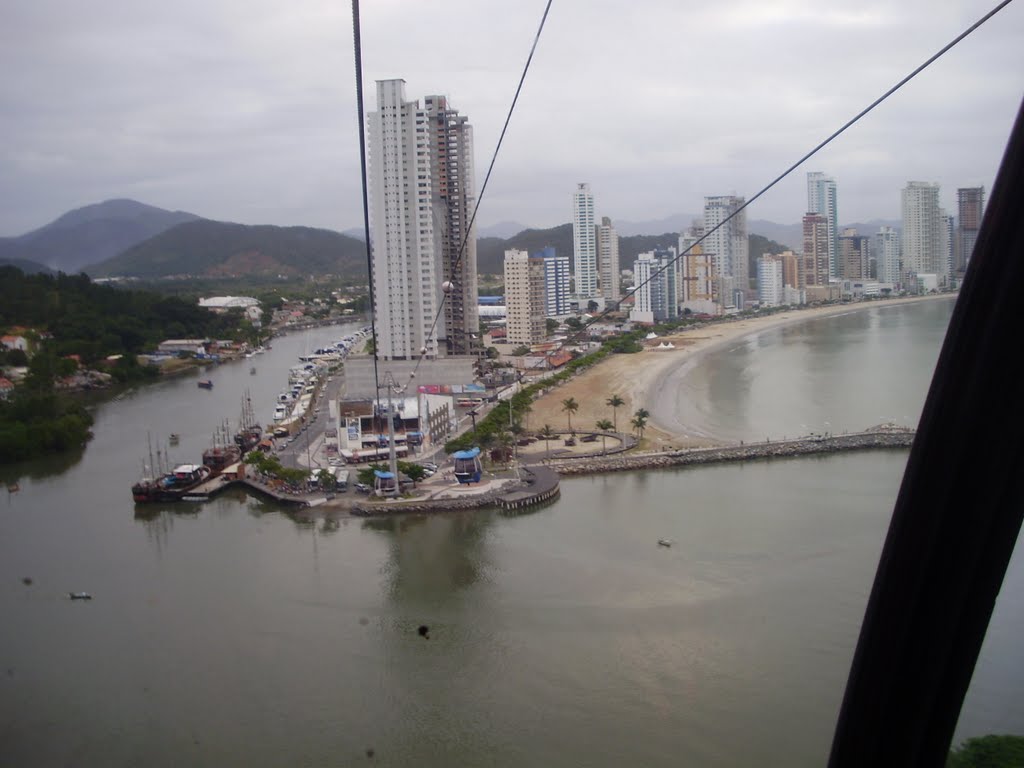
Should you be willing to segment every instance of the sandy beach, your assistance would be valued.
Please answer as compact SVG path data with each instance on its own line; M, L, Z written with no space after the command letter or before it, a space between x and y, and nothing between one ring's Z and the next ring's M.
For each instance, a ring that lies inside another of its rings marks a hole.
M557 430L567 430L567 418L561 403L572 396L579 404L579 409L572 419L573 428L580 430L592 430L599 419L612 419L612 410L605 402L615 393L626 402L617 409L618 430L628 432L633 414L641 406L651 412L642 447L651 449L711 446L719 443L712 438L699 435L696 425L677 424L670 414L672 397L662 396L664 383L672 372L706 354L745 337L783 326L829 316L912 302L950 299L949 293L931 296L862 302L782 312L762 317L720 322L658 338L658 342L671 342L677 349L664 351L647 349L640 353L614 355L544 395L533 403L527 426L534 431L547 423Z

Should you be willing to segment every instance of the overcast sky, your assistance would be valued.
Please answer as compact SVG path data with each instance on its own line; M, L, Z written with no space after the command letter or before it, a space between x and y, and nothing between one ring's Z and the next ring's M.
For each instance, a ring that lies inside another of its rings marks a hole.
M4 0L0 19L0 235L19 235L79 206L121 196L222 220L345 229L362 225L350 4L324 0ZM724 0L714 3L679 0L556 0L477 220L482 226L508 220L541 227L569 221L574 183L590 182L598 214L633 222L701 210L704 194L751 194L993 6L976 0ZM841 222L899 217L899 190L908 179L941 182L944 205L954 208L956 186L991 185L1012 121L1024 93L1024 2L1013 3L748 211L751 217L796 223L806 207L805 171L819 169L837 178ZM478 189L542 13L544 0L363 0L362 23L367 110L373 110L374 80L402 76L410 98L443 93L474 124Z

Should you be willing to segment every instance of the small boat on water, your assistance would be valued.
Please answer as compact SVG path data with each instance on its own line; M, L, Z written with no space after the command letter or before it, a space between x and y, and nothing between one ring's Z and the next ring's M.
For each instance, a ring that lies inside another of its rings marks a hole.
M178 445L180 441L180 435L177 433L171 433L169 436L169 443L172 445Z
M92 598L91 594L86 592L69 592L69 599L74 600L91 600Z
M208 379L206 380L201 380L197 382L197 387L212 390L213 386L213 381Z
M657 543L659 546L669 548L673 545L673 541L668 539L659 539Z
M254 375L257 373L257 369L255 367L251 367L249 373L251 374L249 375Z

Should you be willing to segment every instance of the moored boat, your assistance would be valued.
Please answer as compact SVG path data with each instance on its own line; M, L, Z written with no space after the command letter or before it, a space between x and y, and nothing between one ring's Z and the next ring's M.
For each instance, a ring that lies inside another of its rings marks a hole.
M142 479L132 486L133 499L137 503L170 502L179 501L186 494L209 478L211 473L210 468L204 465L182 464L177 466L170 472L155 478Z

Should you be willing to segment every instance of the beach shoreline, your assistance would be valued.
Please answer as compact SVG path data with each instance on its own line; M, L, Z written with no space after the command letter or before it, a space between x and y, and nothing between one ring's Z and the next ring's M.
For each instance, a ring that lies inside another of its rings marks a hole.
M785 311L766 316L715 322L696 328L687 329L659 338L658 342L671 342L677 348L661 351L648 348L639 353L612 355L534 401L529 416L529 429L538 429L545 423L560 431L568 425L566 415L562 410L562 401L572 396L579 404L579 410L573 416L573 426L580 430L592 430L598 419L611 418L611 409L605 401L616 393L626 402L617 410L618 431L629 432L631 418L636 409L643 407L651 412L644 438L645 448L650 450L720 446L726 442L704 432L699 425L681 424L664 415L672 411L671 390L663 385L682 367L697 365L702 357L743 339L786 326L826 317L924 301L947 300L956 298L952 293L927 296L869 301Z

